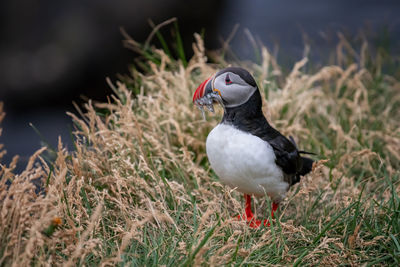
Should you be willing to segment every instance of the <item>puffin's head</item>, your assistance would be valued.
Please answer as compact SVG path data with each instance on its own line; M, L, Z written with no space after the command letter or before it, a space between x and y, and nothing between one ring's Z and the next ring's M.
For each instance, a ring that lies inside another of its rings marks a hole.
M193 103L199 106L209 106L214 101L216 101L215 97L220 97L224 106L228 108L236 107L246 103L258 88L254 79L248 71L239 67L229 67L219 71L213 76L201 83L195 92L193 98Z

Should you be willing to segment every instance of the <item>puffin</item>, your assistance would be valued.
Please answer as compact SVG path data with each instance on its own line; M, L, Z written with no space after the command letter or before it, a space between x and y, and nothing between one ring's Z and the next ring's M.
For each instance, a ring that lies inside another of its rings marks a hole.
M235 67L228 67L219 71L199 85L193 96L193 103L204 113L204 106L214 113L213 105L219 103L224 107L224 113L221 121L208 135L206 142L206 152L211 167L222 183L231 187L244 194L245 202L245 214L236 216L241 220L245 220L250 227L257 228L262 225L269 226L269 220L259 220L255 218L251 204L253 196L259 197L268 196L272 199L271 219L273 218L279 204L285 197L290 187L299 182L301 177L309 173L312 169L314 161L310 158L301 155L306 154L315 154L310 152L299 150L292 136L287 138L269 124L262 111L262 98L254 77L245 68Z

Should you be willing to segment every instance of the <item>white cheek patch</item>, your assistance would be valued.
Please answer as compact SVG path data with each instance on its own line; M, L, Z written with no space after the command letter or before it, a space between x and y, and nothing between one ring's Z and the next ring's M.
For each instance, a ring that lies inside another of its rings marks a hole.
M239 85L240 84L233 84L228 86L227 87L225 91L224 89L223 99L226 100L227 104L226 106L229 107L235 107L243 104L247 102L252 95L256 89L255 87Z
M254 87L246 83L242 80L238 84L236 79L242 79L234 73L229 73L229 77L237 76L234 79L232 84L226 84L225 79L225 74L220 75L220 76L215 78L214 85L214 89L221 91L221 96L225 103L225 107L235 107L246 103L253 94L257 89L257 87Z

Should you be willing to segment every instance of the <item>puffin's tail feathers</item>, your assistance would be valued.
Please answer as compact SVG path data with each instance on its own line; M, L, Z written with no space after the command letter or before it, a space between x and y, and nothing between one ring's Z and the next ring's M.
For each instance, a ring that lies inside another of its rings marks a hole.
M302 161L303 161L303 165L301 171L298 173L302 176L306 175L307 174L312 171L312 166L314 162L312 159L305 157L301 157Z
M302 150L298 150L299 153L301 154L316 155L315 153ZM297 149L298 149L297 145L293 137L294 136L289 136L289 138L292 143L296 148Z
M312 159L305 157L301 157L302 161L303 161L302 168L297 174L296 176L297 180L297 183L300 179L300 176L303 176L311 172L314 161ZM317 155L315 153L302 150L298 150L298 154ZM289 136L289 138L293 145L298 149L297 145L293 137L294 136Z
M294 177L293 175L293 180L290 181L290 185L293 185L299 182L301 178L301 176L303 176L311 172L312 171L312 167L314 162L312 159L305 157L301 157L301 159L303 162L302 168L299 172L298 171Z

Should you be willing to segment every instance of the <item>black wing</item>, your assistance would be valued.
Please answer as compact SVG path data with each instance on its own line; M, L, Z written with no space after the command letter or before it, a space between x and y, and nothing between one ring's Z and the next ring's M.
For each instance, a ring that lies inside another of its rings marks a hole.
M274 150L276 158L276 164L281 167L283 171L287 174L295 174L300 171L302 167L302 163L300 155L298 151L294 145L286 138L282 134L273 139L268 142Z
M313 160L305 157L301 157L300 152L291 136L292 142L271 126L269 124L266 120L264 123L259 123L257 128L252 129L251 133L257 136L270 144L274 151L276 158L276 164L281 168L285 175L285 180L291 185L292 185L300 181L300 174L301 176L305 175L311 171Z

